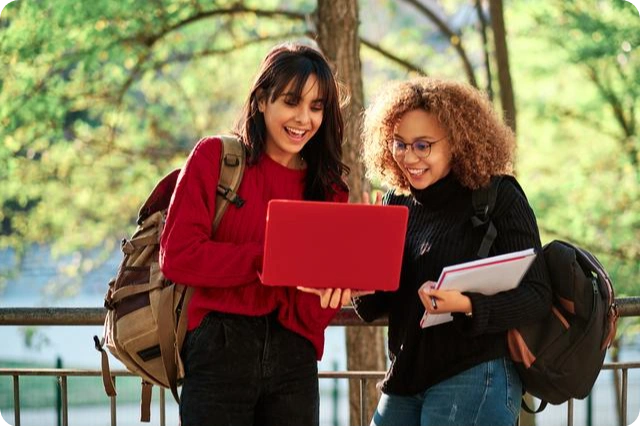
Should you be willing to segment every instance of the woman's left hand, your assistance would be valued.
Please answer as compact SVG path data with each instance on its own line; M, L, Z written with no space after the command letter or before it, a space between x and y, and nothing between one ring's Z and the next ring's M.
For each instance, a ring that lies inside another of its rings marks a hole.
M372 291L352 291L351 289L329 288L318 288L296 287L300 291L314 294L320 296L320 303L322 308L330 307L334 309L348 304L352 297L356 297L375 293Z
M470 298L456 290L439 290L431 289L435 282L426 282L418 291L420 298L428 313L437 314L457 312L468 313L472 311L472 306Z

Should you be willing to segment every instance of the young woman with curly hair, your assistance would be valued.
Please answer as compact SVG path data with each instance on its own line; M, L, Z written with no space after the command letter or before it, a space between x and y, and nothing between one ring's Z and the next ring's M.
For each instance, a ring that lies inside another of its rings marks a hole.
M551 296L549 281L543 257L537 258L516 289L489 296L478 293L449 290L431 290L421 297L417 290L426 283L427 288L436 281L445 266L475 260L485 231L474 227L470 219L473 215L471 198L473 190L489 185L492 176L512 174L515 143L513 133L501 122L488 101L479 91L465 84L429 78L421 78L394 84L384 90L366 111L364 129L364 157L369 176L392 188L383 199L383 204L408 206L410 212L400 286L397 292L385 292L354 298L354 305L359 315L367 322L388 314L390 367L381 387L383 392L371 425L512 425L516 423L520 407L522 386L508 352L506 333L508 329L541 319L550 310ZM531 248L542 249L534 213L513 177L501 180L492 219L498 231L490 256ZM429 313L451 313L454 321L422 329L419 324L425 309Z

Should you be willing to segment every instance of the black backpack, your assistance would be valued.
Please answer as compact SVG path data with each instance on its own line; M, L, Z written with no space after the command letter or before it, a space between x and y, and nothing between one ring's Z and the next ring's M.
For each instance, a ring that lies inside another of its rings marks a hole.
M588 396L602 367L607 349L615 336L618 315L612 283L605 269L595 256L586 250L567 242L555 240L543 246L542 254L545 258L552 287L552 310L546 318L538 322L509 330L507 334L510 355L521 377L525 391L542 400L539 410L533 411L523 402L523 408L532 414L542 411L548 403L560 404L572 398L582 399ZM508 179L525 195L515 178L507 176L492 177L491 185L472 192L474 214L471 220L475 227L487 227L478 255L481 259L486 257L498 232L491 220L500 181Z

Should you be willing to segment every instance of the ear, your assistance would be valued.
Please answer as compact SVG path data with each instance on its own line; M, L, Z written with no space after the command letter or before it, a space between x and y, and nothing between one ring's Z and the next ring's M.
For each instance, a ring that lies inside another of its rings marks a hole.
M262 113L264 113L266 105L267 99L265 95L264 90L260 89L259 88L256 92L256 97L258 105L258 110Z

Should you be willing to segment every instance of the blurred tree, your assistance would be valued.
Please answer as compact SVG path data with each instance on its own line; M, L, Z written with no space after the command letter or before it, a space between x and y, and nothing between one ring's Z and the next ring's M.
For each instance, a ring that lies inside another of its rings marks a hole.
M537 122L546 121L544 126L529 127L525 138L545 138L549 145L542 146L542 141L520 144L527 156L526 168L536 167L538 183L534 196L539 202L542 229L549 235L579 242L601 256L612 273L619 294L633 294L639 291L636 278L640 270L640 176L639 158L640 142L637 127L639 110L640 60L637 47L640 43L637 11L633 6L621 0L599 2L589 7L582 2L557 0L530 12L532 27L520 27L522 32L536 28L535 33L546 41L536 49L556 54L535 58L533 66L525 55L518 56L518 69L534 69L535 82L529 79L536 91L529 91L520 104L522 108L529 103L528 117ZM604 188L616 188L604 197ZM549 158L549 152L555 153L557 158ZM553 21L553 26L542 24Z
M585 171L596 188L616 188L604 198L594 195L596 203L590 215L579 222L585 229L579 238L605 255L606 264L612 271L618 294L637 295L640 287L636 284L640 266L640 138L638 134L640 71L640 56L638 52L640 37L637 9L632 5L621 0L611 1L598 1L592 6L574 0L554 1L536 15L538 22L555 22L555 29L544 32L552 43L566 53L568 61L578 66L593 90L596 106L591 104L588 109L578 100L568 105L554 105L553 111L561 118L573 120L593 132L585 138L593 140L596 146L604 145L603 140L611 140L617 147L609 157L605 148L598 154L599 160L584 166L589 168ZM638 327L638 320L623 319L611 352L612 361L619 362L619 350L625 335ZM617 401L618 422L622 423L621 380L618 374L614 374L614 388ZM603 180L597 175L610 176L610 185L599 183ZM563 233L558 223L554 222L553 234Z
M363 164L359 161L361 141L360 136L364 98L360 54L358 5L357 0L318 0L317 19L318 42L323 51L336 66L338 76L348 89L351 100L344 110L345 130L344 161L350 166L349 184L351 192L349 201L358 203L362 201L362 191L370 191L370 186L365 181ZM346 328L347 369L354 371L384 371L386 367L384 329L377 327ZM360 382L352 379L349 383L350 425L360 425ZM364 393L365 403L365 423L370 420L376 407L379 396L374 383L369 382Z
M512 84L508 53L506 32L503 13L503 5L502 0L490 0L491 25L493 32L493 37L495 48L495 56L500 92L501 106L506 124L515 132L516 130L516 111L513 86ZM489 65L487 62L487 69Z
M271 45L282 40L316 37L351 88L355 111L362 108L365 97L385 81L425 73L467 81L490 90L500 72L488 69L489 44L496 31L480 32L496 22L488 17L488 0L425 2L414 1L360 0L361 25L319 28L331 11L320 6L352 8L352 2L304 0L158 0L140 3L133 0L83 2L59 0L52 5L42 2L12 2L4 8L0 27L0 247L20 252L33 243L51 243L55 254L98 247L109 253L122 235L128 233L138 206L161 175L180 165L199 136L229 130L260 59ZM640 183L638 124L639 39L637 10L622 0L600 0L593 2L554 0L547 2L504 2L505 30L517 96L519 156L518 172L536 212L545 239L561 237L593 249L612 274L618 295L638 295L637 277L640 272ZM354 145L348 145L344 154L353 171L351 186L357 198L360 172ZM357 49L351 42L356 27L359 31L362 65L340 56L340 48L357 58ZM91 265L76 256L68 270L77 275ZM361 65L367 78L361 83L356 76ZM360 118L351 115L347 124L356 126ZM355 144L358 139L348 135L348 144Z
M31 242L52 243L56 254L101 246L107 254L116 246L114 236L125 234L142 200L159 176L182 163L192 145L202 134L223 132L231 127L234 111L238 111L253 71L268 42L314 36L314 26L318 26L320 43L337 65L353 99L346 112L347 134L344 158L351 168L350 186L358 201L364 185L362 167L358 160L360 117L363 108L362 81L359 59L357 3L321 2L316 12L314 2L294 2L295 10L277 8L280 2L220 1L213 5L206 2L157 1L143 5L132 1L78 5L64 0L54 5L20 3L10 10L2 44L4 63L10 71L4 80L0 115L5 143L1 153L11 167L7 169L7 184L0 195L3 206L3 233L0 237L1 246L24 250ZM357 369L385 369L383 331L376 327L367 335L350 339ZM80 281L83 259L78 256L65 270ZM396 62L395 56L369 43L377 52ZM348 21L335 12L339 10L349 10ZM378 400L373 386L369 408Z

